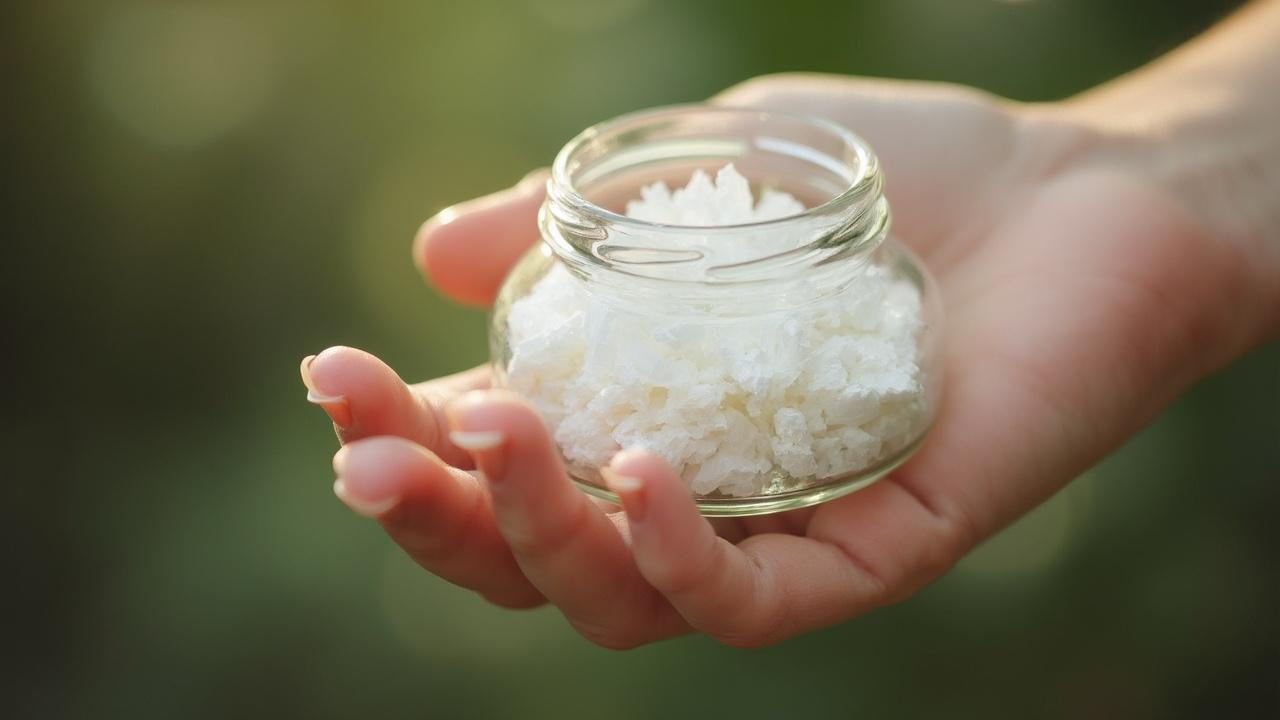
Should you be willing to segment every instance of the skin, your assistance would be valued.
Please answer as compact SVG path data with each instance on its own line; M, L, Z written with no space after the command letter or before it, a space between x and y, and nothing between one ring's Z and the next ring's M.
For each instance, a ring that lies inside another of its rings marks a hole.
M543 422L518 396L489 388L485 368L409 386L372 354L337 346L302 361L309 398L327 411L343 444L334 459L336 494L356 512L375 519L424 569L509 608L555 604L579 633L607 648L628 648L695 630L740 647L767 645L905 599L952 567L971 548L1038 504L1135 433L1190 384L1280 332L1280 219L1276 218L1280 133L1273 129L1280 57L1268 38L1280 31L1280 2L1260 3L1158 64L1069 101L1023 106L962 87L807 75L766 76L743 83L711 99L714 103L815 113L855 128L877 150L887 171L897 233L937 274L946 303L945 392L935 429L913 459L893 475L860 492L815 508L756 518L708 521L699 515L685 487L663 460L640 451L621 451L607 469L622 508L591 500L571 486ZM441 292L464 303L489 304L509 267L538 238L534 222L545 176L537 172L514 188L451 208L423 224L413 257Z

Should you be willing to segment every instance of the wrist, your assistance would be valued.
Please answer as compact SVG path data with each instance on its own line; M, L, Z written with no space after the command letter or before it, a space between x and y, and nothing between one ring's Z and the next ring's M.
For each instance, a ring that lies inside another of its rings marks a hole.
M1112 168L1140 179L1192 214L1216 250L1234 256L1247 268L1239 281L1247 286L1248 305L1224 309L1228 315L1247 316L1251 330L1244 349L1280 336L1280 123L1280 95L1274 91L1280 75L1280 48L1273 39L1280 26L1280 0L1253 2L1214 29L1157 62L1067 101L1031 108L1029 112L1072 127L1083 139L1071 161L1078 166Z
M1211 250L1224 256L1224 264L1241 268L1242 292L1221 309L1224 327L1214 342L1229 355L1208 359L1209 370L1254 346L1280 336L1280 129L1251 119L1259 114L1239 111L1233 98L1207 92L1199 102L1171 89L1140 88L1135 90L1106 88L1064 101L1023 106L1020 119L1036 141L1054 148L1056 174L1096 171L1115 173L1135 179L1185 211L1189 221L1198 226ZM1142 98L1155 98L1169 93L1177 102L1142 102ZM1210 307L1227 299L1205 298Z

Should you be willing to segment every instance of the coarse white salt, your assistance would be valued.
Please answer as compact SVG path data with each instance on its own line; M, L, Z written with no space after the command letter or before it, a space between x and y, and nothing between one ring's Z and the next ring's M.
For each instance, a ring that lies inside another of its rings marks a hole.
M779 312L708 323L706 307L694 313L673 300L658 307L628 307L595 298L583 280L556 262L530 292L513 303L507 316L510 353L507 384L528 398L546 419L571 471L589 476L622 448L644 447L668 459L697 495L755 496L782 481L833 478L865 469L906 447L920 433L925 411L917 336L922 330L921 296L914 285L871 263L840 294L821 296ZM788 193L766 189L755 203L748 181L729 164L712 178L697 170L685 187L672 191L662 182L642 188L641 197L626 204L627 216L654 223L691 226L740 225L803 213L805 207ZM753 259L769 254L768 239L756 234L728 252L719 248L719 258Z

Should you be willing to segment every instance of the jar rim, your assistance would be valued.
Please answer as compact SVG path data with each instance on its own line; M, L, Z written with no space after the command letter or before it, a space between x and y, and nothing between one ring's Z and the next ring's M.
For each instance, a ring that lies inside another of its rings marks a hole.
M685 103L653 107L628 113L594 124L581 132L564 145L555 158L547 184L549 199L554 193L556 202L570 203L577 212L585 213L593 219L639 230L648 229L665 232L688 232L702 235L777 228L836 211L844 211L847 207L860 201L873 203L881 196L883 177L877 156L865 140L848 128L824 117L813 114L761 109L745 106L722 106L705 103ZM832 197L799 213L766 220L724 225L690 225L654 222L635 218L605 208L587 199L573 181L570 165L576 153L603 135L640 120L657 120L687 112L721 114L728 116L787 119L802 122L837 137L858 158L847 187Z

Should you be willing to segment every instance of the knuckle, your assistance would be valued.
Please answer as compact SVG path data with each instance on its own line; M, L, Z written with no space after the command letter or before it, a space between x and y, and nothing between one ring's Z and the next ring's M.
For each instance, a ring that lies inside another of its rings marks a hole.
M450 503L451 512L441 514L434 505L439 499L440 490L438 486L429 485L418 490L413 502L402 502L382 519L383 526L390 536L420 564L429 570L466 550L470 541L479 533L482 525L491 518L484 496L478 492L469 493L466 500L456 504Z
M560 553L585 534L590 523L592 506L584 500L573 505L572 509L565 513L552 513L540 519L521 531L511 527L504 529L504 534L510 546L518 555L547 557Z
M937 516L939 542L929 543L919 565L921 579L916 585L916 590L950 571L969 550L977 544L981 535L976 526L968 515L954 508L949 508Z
M442 446L444 436L447 430L447 421L440 406L444 403L440 399L425 391L415 391L410 387L409 396L417 411L414 416L417 424L417 435L424 447L434 451Z
M665 594L676 596L686 595L696 590L707 582L709 575L706 563L680 563L662 562L660 563L649 563L645 570L644 574L651 584Z
M684 556L674 555L644 563L643 572L648 581L666 595L678 597L716 587L723 576L728 555L723 546L729 542L715 535L708 529L708 536L703 549Z
M751 649L775 644L791 634L792 611L788 589L778 586L776 579L767 567L757 563L754 587L749 596L749 601L740 605L734 610L721 614L716 627L704 631L720 643L739 649Z
M951 541L950 545L954 550L953 563L979 543L986 534L982 526L974 516L972 512L959 503L954 503L946 506L941 514L945 521L945 532Z

